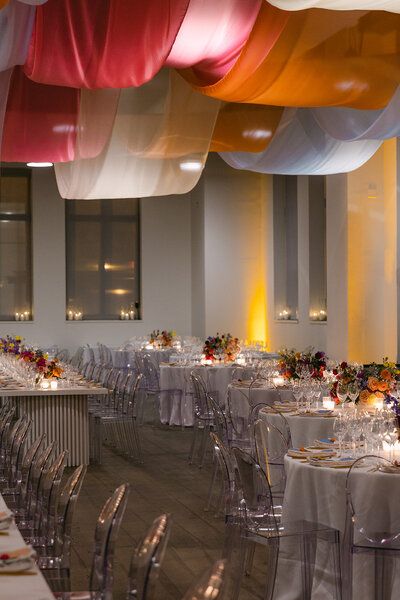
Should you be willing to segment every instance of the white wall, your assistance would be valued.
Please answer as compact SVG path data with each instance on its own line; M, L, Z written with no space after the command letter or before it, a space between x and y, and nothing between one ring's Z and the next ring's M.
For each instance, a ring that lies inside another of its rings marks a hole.
M46 347L54 344L72 349L83 343L95 343L99 341L116 347L133 335L144 335L157 327L174 328L182 334L191 334L191 207L190 196L170 196L162 198L146 198L141 201L142 229L142 290L143 320L128 322L119 321L73 322L66 321L65 258L65 234L64 201L59 197L53 170L33 170L32 185L33 274L33 307L34 321L25 323L9 322L0 322L0 335L11 334L22 335L28 341Z

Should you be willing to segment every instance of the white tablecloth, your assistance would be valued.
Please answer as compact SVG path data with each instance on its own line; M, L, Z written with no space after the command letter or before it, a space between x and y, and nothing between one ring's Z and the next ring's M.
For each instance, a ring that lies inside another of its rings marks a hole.
M273 404L276 402L294 401L292 390L283 388L280 389L268 387L251 387L248 385L238 383L231 383L229 387L230 406L233 413L245 419L248 417L250 408L259 403L264 403Z
M302 416L284 413L283 415L286 419L290 428L292 443L293 447L302 447L312 445L317 439L333 437L333 424L336 418L332 417L306 416ZM274 425L278 425L280 421L280 416L270 412L269 413L264 409L260 410L259 417L269 421Z
M32 570L24 574L4 575L0 575L0 600L55 600L44 578L38 569L35 566ZM24 547L25 543L15 524L12 523L8 531L8 535L4 534L0 535L0 554L13 550ZM6 510L6 504L0 494L0 512Z
M283 521L292 521L304 519L334 528L344 534L346 515L346 494L345 490L347 469L334 469L326 467L314 467L287 457L285 461L287 480L283 509ZM368 515L368 525L372 530L391 531L400 531L400 476L361 470L354 475L357 479L355 497L362 513ZM373 572L374 566L373 559L361 555L354 558L353 591L353 600L375 600ZM313 600L326 600L326 575L329 565L319 565L313 591ZM291 586L287 579L281 596L282 600L296 600L300 599L298 585ZM396 579L392 600L400 598L400 576ZM345 565L350 559L342 544L342 561ZM293 577L294 583L297 577Z
M171 425L184 425L189 426L193 425L194 417L193 397L190 380L190 375L193 371L201 377L205 383L208 390L221 407L225 407L225 399L228 387L232 379L233 374L238 371L237 366L225 365L202 366L204 365L180 366L172 366L160 365L160 387L161 391L160 406L160 417L162 423L168 423ZM171 393L171 390L178 390L182 393Z

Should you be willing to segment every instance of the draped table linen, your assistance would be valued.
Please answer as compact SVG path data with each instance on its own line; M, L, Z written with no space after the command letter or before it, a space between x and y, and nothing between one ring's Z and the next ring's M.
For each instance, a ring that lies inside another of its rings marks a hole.
M342 562L346 563L350 558L343 544L343 534L345 530L346 512L346 477L349 469L337 469L326 467L316 467L286 456L285 465L287 479L283 507L283 521L305 520L322 524L340 530L342 543ZM354 475L357 479L356 496L360 511L368 517L371 530L380 531L400 531L399 499L400 495L400 478L396 475L361 470ZM374 577L374 560L361 555L354 558L353 589L353 600L375 600ZM326 586L330 565L317 563L317 567L312 596L313 600L326 600L327 596ZM291 562L292 575L290 579L284 578L284 589L280 590L282 600L300 600L299 586L295 585L296 577L301 577L300 573L295 573L296 565ZM400 578L397 574L391 600L400 597Z
M314 444L316 440L330 438L333 436L333 425L336 417L307 416L283 413L283 415L287 421L290 429L292 444L294 448L306 447ZM281 416L267 411L267 409L261 409L259 413L259 418L264 420L278 427L281 422Z
M202 366L198 365L182 366L172 366L160 365L160 387L161 391L160 406L160 418L162 423L168 423L171 425L179 425L192 426L194 422L194 408L193 395L190 378L192 371L201 378L206 385L207 389L222 408L224 408L226 394L233 375L238 369L237 365L224 365ZM171 393L167 390L179 390L182 394Z
M265 385L250 387L249 383L234 382L229 385L229 399L230 409L233 415L239 418L247 420L252 407L259 403L273 404L283 402L294 402L292 390L281 387L276 388Z

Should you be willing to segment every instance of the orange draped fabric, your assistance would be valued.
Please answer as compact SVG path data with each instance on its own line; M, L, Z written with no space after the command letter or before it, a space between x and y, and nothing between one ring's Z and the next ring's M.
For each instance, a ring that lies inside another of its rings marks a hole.
M235 151L250 152L260 152L264 151L272 139L280 122L284 109L280 107L271 107L255 105L235 104L231 103L224 106L219 113L214 130L210 148L210 151L219 152L231 152Z
M10 0L0 0L0 9L7 5L9 1Z
M182 75L200 92L225 101L286 106L346 106L365 109L383 108L390 100L400 82L400 15L377 11L372 12L358 11L339 12L314 9L292 12L285 12L264 2L254 27L236 63L224 77L212 85L207 85L190 69L181 70Z

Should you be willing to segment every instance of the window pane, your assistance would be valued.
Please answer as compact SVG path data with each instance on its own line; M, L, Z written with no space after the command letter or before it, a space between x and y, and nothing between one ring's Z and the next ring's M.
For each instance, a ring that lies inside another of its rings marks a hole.
M327 295L327 287L326 228L326 208L325 177L321 176L313 176L309 178L309 278L310 300L310 316L311 320L326 321Z
M121 310L127 311L134 309L138 319L140 308L140 255L139 201L135 199L116 200L75 200L66 202L67 283L67 311L82 313L82 319L119 319Z
M274 176L273 193L274 270L275 319L284 320L296 320L298 315L298 229L297 206L297 178L293 176Z
M27 169L2 169L0 181L0 320L14 320L16 313L27 313L24 318L31 318L32 308L31 273L31 226L30 203L30 173Z

